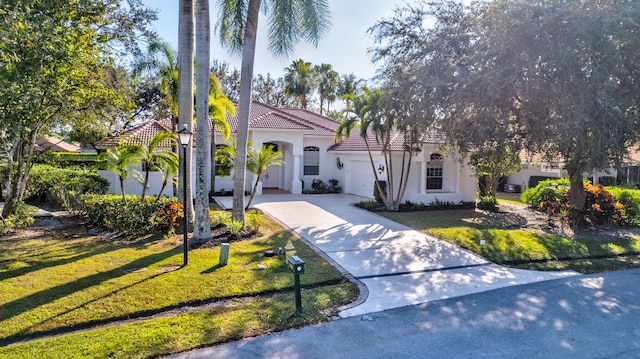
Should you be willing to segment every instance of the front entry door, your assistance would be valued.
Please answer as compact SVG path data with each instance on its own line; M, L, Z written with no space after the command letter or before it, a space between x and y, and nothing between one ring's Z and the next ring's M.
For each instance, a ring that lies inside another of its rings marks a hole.
M270 166L263 172L261 181L263 188L279 188L280 184L280 172L283 166ZM264 146L273 146L274 151L278 151L278 145L274 143L264 143Z

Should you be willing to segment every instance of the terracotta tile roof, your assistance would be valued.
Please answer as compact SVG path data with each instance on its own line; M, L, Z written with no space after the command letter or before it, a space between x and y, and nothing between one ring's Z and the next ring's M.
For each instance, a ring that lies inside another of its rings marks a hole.
M292 115L293 115L307 123L312 127L314 127L315 130L313 134L320 135L335 136L335 129L339 126L339 122L333 119L313 112L305 109L284 108L280 110Z
M50 150L54 152L80 152L80 147L69 143L61 139L55 137L44 135L39 135L36 140L35 143L41 151Z
M250 110L250 118L249 129L277 129L302 130L306 134L323 134L333 136L333 131L313 122L311 119L302 118L290 113L283 109L276 108L257 101L253 101ZM227 120L231 127L232 132L237 132L238 122L237 116L231 116L227 115ZM317 115L320 117L325 117Z
M170 126L164 125L163 122L152 120L131 128L116 136L113 136L96 143L96 148L100 149L104 149L117 146L121 144L132 145L144 145L148 144L151 138L161 131L173 132ZM169 142L163 145L169 146Z
M359 129L354 129L348 139L329 147L328 151L368 151L364 140L359 133ZM443 143L442 134L436 131L431 131L423 136L422 143L427 144L439 144ZM395 131L392 133L391 146L391 151L402 151L404 144L403 137L401 133ZM372 151L382 151L382 144L377 142L373 133L369 129L367 136L369 147Z

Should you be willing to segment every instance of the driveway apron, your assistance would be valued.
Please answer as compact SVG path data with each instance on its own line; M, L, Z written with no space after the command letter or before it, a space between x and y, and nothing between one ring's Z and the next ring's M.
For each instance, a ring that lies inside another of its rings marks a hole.
M473 253L370 212L357 208L352 204L367 199L349 194L328 194L324 195L265 195L255 198L255 207L267 213L323 252L339 266L365 285L368 290L368 296L356 306L341 311L340 316L344 318L410 305L466 295L504 287L548 280L575 275L575 272L541 272L513 269L496 265ZM231 207L231 197L218 197L217 201L227 208Z

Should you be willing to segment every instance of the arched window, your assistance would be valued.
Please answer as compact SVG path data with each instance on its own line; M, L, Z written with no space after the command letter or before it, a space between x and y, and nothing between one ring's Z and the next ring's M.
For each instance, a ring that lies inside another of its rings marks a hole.
M319 154L319 148L314 146L308 146L304 148L304 153L303 164L304 168L303 173L305 175L319 175L319 161L320 163Z
M442 155L437 153L430 154L430 160L427 164L426 183L426 190L435 190L443 188L443 159Z

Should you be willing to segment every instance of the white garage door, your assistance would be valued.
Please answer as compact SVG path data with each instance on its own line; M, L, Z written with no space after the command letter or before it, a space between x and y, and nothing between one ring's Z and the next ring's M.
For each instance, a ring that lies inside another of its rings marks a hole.
M346 179L346 192L352 194L358 195L369 198L373 198L374 177L372 173L371 165L369 161L352 161L348 165Z

